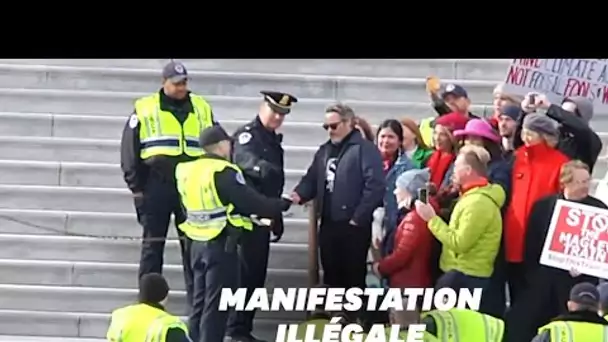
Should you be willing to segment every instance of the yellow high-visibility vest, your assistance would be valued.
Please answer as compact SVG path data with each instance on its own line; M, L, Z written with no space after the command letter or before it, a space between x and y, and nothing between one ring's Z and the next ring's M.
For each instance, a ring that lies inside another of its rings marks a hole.
M172 315L160 309L144 304L136 304L117 309L112 313L110 325L106 335L107 340L111 342L165 342L167 331L172 328L178 328L182 330L188 335L188 329L184 322L178 317Z
M502 342L504 331L504 322L494 317L471 310L459 309L453 309L446 311L433 310L422 314L422 317L430 316L434 319L437 329L437 337L440 341L451 342Z
M538 331L539 334L549 330L552 342L575 342L606 341L608 338L608 326L599 324L583 322L557 321L548 324L542 327Z
M430 147L433 146L433 131L432 122L437 118L435 117L430 117L428 118L422 119L419 125L419 127L421 134L423 140L426 145Z
M140 130L139 135L141 147L140 157L144 160L156 155L177 156L185 154L192 157L202 156L203 152L199 142L200 133L206 128L213 125L211 106L200 96L192 94L189 95L194 109L194 113L189 113L182 126L172 113L160 110L160 93L155 94L138 99L135 103L135 111L140 124Z
M251 220L234 213L234 206L230 203L222 203L217 192L214 175L226 168L232 168L242 177L242 172L238 166L224 160L204 156L197 160L178 164L176 171L176 181L181 200L187 212L187 220L178 226L190 239L197 241L208 241L218 236L223 231L228 221L233 227L252 230L252 224Z

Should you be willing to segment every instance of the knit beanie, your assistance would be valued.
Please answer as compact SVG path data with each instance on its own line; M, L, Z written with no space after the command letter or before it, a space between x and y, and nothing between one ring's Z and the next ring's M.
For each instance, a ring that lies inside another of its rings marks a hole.
M417 196L418 190L425 187L430 180L430 170L427 168L423 169L412 169L404 172L397 178L396 183L396 188L408 191L415 199Z
M150 273L142 276L139 283L139 293L138 298L141 302L158 303L164 300L167 296L169 291L169 287L167 282L165 278L160 274L156 273Z

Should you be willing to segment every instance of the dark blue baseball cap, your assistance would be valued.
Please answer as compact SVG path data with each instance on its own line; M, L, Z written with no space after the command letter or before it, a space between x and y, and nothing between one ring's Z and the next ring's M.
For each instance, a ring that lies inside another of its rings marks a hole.
M596 306L599 305L600 299L600 294L596 286L590 283L586 282L582 282L577 284L573 286L570 292L570 301L580 304Z
M604 309L608 308L608 282L604 282L597 286L597 289L599 293L600 297L600 305L602 309Z
M444 99L448 96L453 96L457 98L468 98L468 94L465 89L461 86L456 84L448 84L445 88L443 93L442 94L442 98Z
M163 67L162 75L163 79L168 80L173 83L178 83L184 81L188 79L188 74L187 70L183 64L179 62L175 61L171 61Z

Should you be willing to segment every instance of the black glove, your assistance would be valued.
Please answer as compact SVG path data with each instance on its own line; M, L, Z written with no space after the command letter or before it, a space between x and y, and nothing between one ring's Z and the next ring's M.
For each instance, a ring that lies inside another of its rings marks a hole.
M284 197L282 197L281 200L281 211L284 212L288 211L290 208L292 204L292 202L291 200Z
M275 236L269 240L272 243L278 242L281 239L284 232L284 226L283 217L281 216L275 219L274 218L271 228L272 234Z

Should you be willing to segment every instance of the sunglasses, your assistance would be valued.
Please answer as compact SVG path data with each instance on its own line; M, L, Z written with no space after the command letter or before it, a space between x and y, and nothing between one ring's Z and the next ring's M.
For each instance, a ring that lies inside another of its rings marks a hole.
M323 126L322 127L326 130L330 130L328 129L335 130L339 127L338 126L343 122L339 121L341 122L332 123L328 124L328 123L323 124Z

